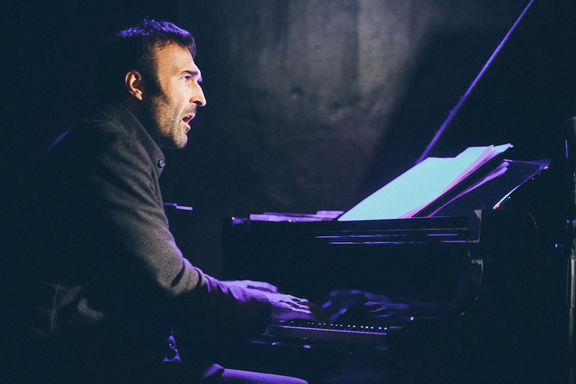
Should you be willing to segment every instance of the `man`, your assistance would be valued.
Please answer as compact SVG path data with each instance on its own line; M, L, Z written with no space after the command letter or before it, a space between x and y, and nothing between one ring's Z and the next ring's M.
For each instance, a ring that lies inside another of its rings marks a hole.
M191 35L173 24L146 19L138 26L119 32L111 42L102 58L99 81L103 103L97 110L59 138L48 151L39 174L40 183L33 190L39 196L34 205L29 256L16 263L18 286L13 294L18 315L14 343L22 347L12 356L22 367L9 380L53 383L169 382L183 379L187 382L247 382L302 383L299 379L224 369L209 362L215 341L239 332L248 335L260 331L269 320L313 317L306 300L280 293L270 284L246 281L220 281L202 272L182 256L168 228L158 181L166 161L160 148L184 148L191 121L206 101L201 86L201 73L194 61L195 45ZM185 347L179 351L175 338Z

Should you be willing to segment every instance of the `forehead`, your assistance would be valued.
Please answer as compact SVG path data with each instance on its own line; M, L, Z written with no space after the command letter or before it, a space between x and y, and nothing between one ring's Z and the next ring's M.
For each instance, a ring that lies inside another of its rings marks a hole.
M154 50L156 63L158 72L178 72L188 70L199 71L195 64L191 53L187 48L174 43L170 43L165 45L156 45Z

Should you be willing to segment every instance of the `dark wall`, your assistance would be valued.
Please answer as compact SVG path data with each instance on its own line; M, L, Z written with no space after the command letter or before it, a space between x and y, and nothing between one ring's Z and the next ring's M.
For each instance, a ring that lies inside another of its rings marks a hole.
M200 193L197 184L189 181L210 178L220 194L205 193L201 196L217 204L239 199L248 203L247 210L289 210L346 209L364 195L413 163L424 149L438 127L486 61L526 2L522 1L495 2L435 1L262 1L252 0L243 2L221 1L201 6L180 2L179 22L196 32L199 42L198 63L204 72L208 105L197 123L199 137L192 136L192 146L182 157L193 156L194 162L181 171L186 176L174 181L174 190L192 198ZM484 137L475 142L457 142L445 149L447 155L455 154L467 145L491 143L511 139L507 137ZM467 123L458 129L474 130L480 127Z
M207 200L206 204L234 201L234 207L250 210L293 210L344 209L413 163L489 57L525 5L527 1L372 1L350 0L324 1L249 1L219 1L200 6L180 1L179 21L195 32L199 42L198 63L204 72L208 105L196 123L198 130L189 149L180 157L195 159L180 170L182 177L174 180L172 189L185 198ZM562 55L570 54L569 47L560 43L567 38L568 21L538 3L531 10L503 50L433 155L454 155L467 146L511 141L530 156L550 156L549 130L569 113L564 103L574 107L574 96L561 87L575 78ZM199 190L197 184L207 178L219 195Z
M34 156L49 144L54 136L62 132L87 110L93 93L92 78L93 63L104 41L110 34L139 20L148 15L164 19L173 19L177 17L177 1L165 0L161 4L151 1L100 1L86 0L57 2L5 2L1 7L2 27L4 32L2 61L3 67L2 75L3 93L5 97L2 124L8 134L8 140L4 140L1 147L20 161L26 162L26 157Z
M188 149L176 154L165 176L167 198L187 202L197 208L198 228L217 227L221 218L261 211L313 211L321 209L344 210L414 164L445 119L467 89L528 2L523 0L497 1L434 0L386 1L351 0L317 1L250 0L241 2L217 1L201 5L180 1L179 22L196 34L199 47L197 62L203 71L208 105L198 116ZM468 146L513 142L520 158L561 157L563 120L575 112L575 74L570 58L574 57L570 42L574 40L574 15L567 1L535 2L430 154L451 157ZM202 236L201 242L215 243L210 233Z
M108 34L145 16L173 20L194 33L198 43L197 63L203 72L207 106L197 114L186 150L171 152L163 179L165 199L194 206L196 216L190 230L182 232L182 246L200 254L218 252L220 220L259 211L313 211L323 209L344 210L413 164L526 4L526 0L389 0L259 0L104 2L100 1L52 2L41 5L5 5L7 36L5 47L10 66L2 78L9 95L3 121L6 133L3 148L8 182L26 176L26 166L33 163L43 148L81 113L90 97L89 68L100 43ZM536 1L431 155L454 155L467 146L513 142L523 158L558 157L561 150L561 121L575 113L574 10L569 0ZM218 257L205 260L208 269L217 272L220 264Z

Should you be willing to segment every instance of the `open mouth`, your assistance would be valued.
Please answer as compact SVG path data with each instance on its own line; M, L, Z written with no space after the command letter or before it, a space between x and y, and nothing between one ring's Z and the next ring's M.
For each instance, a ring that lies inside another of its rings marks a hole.
M194 114L189 114L185 116L181 119L187 124L189 124L189 122L194 118Z

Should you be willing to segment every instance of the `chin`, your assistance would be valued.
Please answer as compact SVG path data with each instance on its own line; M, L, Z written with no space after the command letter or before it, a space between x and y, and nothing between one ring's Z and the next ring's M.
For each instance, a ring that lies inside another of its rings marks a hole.
M187 145L188 139L189 138L185 137L183 139L176 141L173 144L173 148L177 149L181 149L185 147Z

